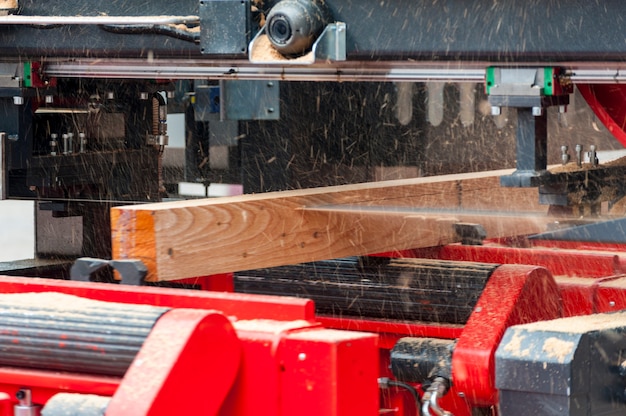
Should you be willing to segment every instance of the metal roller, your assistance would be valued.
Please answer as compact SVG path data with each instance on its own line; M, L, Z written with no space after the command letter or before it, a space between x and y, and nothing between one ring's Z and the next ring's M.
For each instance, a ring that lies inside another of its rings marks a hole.
M387 264L365 264L356 258L339 259L242 272L235 274L235 288L237 292L305 297L315 300L317 313L338 316L351 316L457 324L464 324L469 317L489 277L498 265L490 264L417 259L393 259Z
M0 294L0 365L18 367L118 376L124 375L155 323L169 309L144 305L133 305L96 301L58 293Z

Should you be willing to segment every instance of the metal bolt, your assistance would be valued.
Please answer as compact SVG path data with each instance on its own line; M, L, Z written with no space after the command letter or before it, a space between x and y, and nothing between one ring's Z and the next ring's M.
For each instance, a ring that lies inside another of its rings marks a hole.
M168 91L167 90L166 95L168 99L172 99L175 98L175 91Z
M561 156L562 164L565 165L569 162L570 158L570 156L568 153L568 146L566 145L562 145L561 148Z
M541 116L543 114L543 110L542 107L532 107L532 115L535 116Z
M299 353L298 358L299 361L303 361L306 360L306 354L304 353Z
M56 133L52 133L50 136L50 144L51 150L50 155L54 155L53 156L57 155L58 141L57 142L58 136Z
M567 112L567 106L563 105L559 105L558 108L558 112L561 114L563 114Z
M115 97L114 92L110 91L109 90L106 94L106 99L109 100L113 100Z
M13 99L14 104L17 105L23 105L24 103L24 98L20 96L14 96Z
M45 98L45 103L48 104L52 104L54 101L54 96L52 95L46 95Z
M267 87L273 87L274 85L274 83L270 81L267 83Z
M268 113L272 113L274 112L274 108L270 107L268 109L267 107L267 111Z
M597 157L596 146L594 145L590 145L590 150L588 153L589 159L592 166L597 167L599 163L599 161Z
M15 141L14 142L19 140L19 138L18 134L10 134L6 137L11 141Z
M141 92L140 95L140 99L146 101L144 100L148 100L149 96L150 95L146 92Z
M83 132L79 133L79 152L81 153L85 153L86 149L87 140L86 139L85 133L81 133Z
M492 106L491 109L491 115L495 116L499 116L501 113L501 108L496 106Z
M582 149L583 149L582 145L578 144L576 144L575 148L577 161L576 159L577 165L578 167L582 167Z
M609 304L610 307L615 307L616 305L615 301L610 301Z

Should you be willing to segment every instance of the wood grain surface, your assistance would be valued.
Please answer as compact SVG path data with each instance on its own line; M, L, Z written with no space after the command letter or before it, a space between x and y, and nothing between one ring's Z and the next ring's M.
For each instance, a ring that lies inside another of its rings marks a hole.
M458 221L480 223L487 230L489 238L534 233L545 230L547 208L537 203L537 190L500 188L498 178L511 170L390 181L209 199L170 202L112 208L113 259L141 259L149 269L148 281L163 281L340 257L445 244L458 240L452 225Z

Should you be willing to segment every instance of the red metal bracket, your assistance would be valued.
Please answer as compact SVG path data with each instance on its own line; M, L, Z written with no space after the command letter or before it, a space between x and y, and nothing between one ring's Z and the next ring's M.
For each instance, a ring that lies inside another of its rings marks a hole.
M455 347L452 362L453 380L455 391L466 398L473 406L489 406L497 404L497 391L495 387L495 368L494 355L507 327L514 325L557 318L562 315L562 305L557 285L548 271L540 267L513 265L502 265L491 276Z
M182 309L175 309L168 312L158 320L122 381L107 409L107 414L116 415L159 415L194 414L217 415L236 378L241 356L241 345L231 324L223 314L213 311Z

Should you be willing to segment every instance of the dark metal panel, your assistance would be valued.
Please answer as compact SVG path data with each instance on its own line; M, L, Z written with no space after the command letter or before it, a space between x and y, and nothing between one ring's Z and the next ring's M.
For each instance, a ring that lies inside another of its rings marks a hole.
M600 314L581 317L565 318L553 321L515 326L507 330L496 353L496 386L500 391L499 409L502 416L540 415L545 416L566 415L570 416L623 415L625 410L623 379L623 355L626 348L626 317L623 311L612 314Z
M64 25L56 27L43 28L23 26L14 26L0 27L0 56L19 56L37 59L47 56L74 56L95 57L99 56L144 58L164 56L187 57L200 54L200 47L193 43L163 35L121 34L107 32L97 26L77 25L73 26ZM186 15L198 15L198 0L154 1L124 0L98 1L94 0L23 0L21 4L20 14L27 16L90 16L107 15L111 16Z
M246 53L249 40L249 32L247 29L249 26L250 2L245 0L200 0L201 39L200 46L203 54L222 55L241 55Z
M333 20L347 23L347 59L377 60L393 58L427 60L489 60L499 62L509 61L601 60L623 61L626 50L622 29L626 20L626 9L620 0L597 2L585 0L511 0L495 2L491 0L327 0ZM4 56L31 56L148 57L151 50L155 57L202 57L200 45L161 35L127 35L108 33L96 27L78 26L63 26L46 29L27 27L0 27L0 54ZM170 1L98 1L28 0L23 2L22 15L97 15L103 13L111 15L199 15L199 2L192 0ZM240 27L241 19L235 16L222 25L229 33L245 35L248 28ZM250 30L255 34L256 28L253 23Z
M249 81L225 81L220 85L221 93L220 102L222 106L221 111L223 118L227 120L276 120L280 119L280 108L279 83L275 81Z
M486 58L497 61L505 61L515 59L533 60L578 59L610 59L623 60L622 54L626 48L622 31L626 18L626 11L621 0L596 2L584 0L508 0L504 1L484 0L394 0L388 1L366 0L335 0L328 3L335 20L347 22L347 46L349 57L377 58L387 56L433 60L442 58L476 60Z

